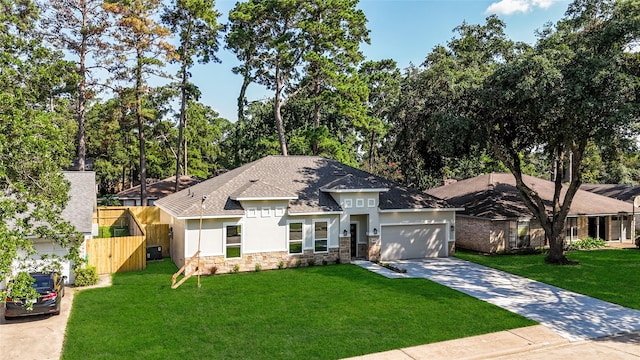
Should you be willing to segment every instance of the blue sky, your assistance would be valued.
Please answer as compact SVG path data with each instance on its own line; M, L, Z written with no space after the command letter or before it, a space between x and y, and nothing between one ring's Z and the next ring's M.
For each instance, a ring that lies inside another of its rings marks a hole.
M394 59L402 70L411 64L420 65L431 50L438 44L445 44L454 36L453 29L465 21L470 24L481 24L489 14L497 14L506 24L506 33L512 40L535 43L535 30L540 29L548 22L555 22L562 18L570 1L566 0L360 0L358 7L364 11L368 21L367 25L370 30L370 45L364 44L361 48L367 60ZM230 70L238 63L234 55L222 49L219 53L222 63L212 63L194 66L192 80L200 89L202 93L201 102L212 107L223 117L232 121L236 121L236 100L242 80L240 76L234 75ZM257 84L252 84L248 90L247 98L251 101L269 97L273 95ZM216 0L216 8L223 13L219 22L228 23L228 12L235 4L236 0Z

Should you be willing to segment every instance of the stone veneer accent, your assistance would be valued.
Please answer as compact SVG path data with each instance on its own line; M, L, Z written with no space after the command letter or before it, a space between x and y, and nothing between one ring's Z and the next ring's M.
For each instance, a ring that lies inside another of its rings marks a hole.
M324 260L328 263L335 263L339 256L339 248L329 249L329 253L315 253L311 250L304 250L303 254L290 254L287 252L271 252L244 254L241 258L233 259L225 259L224 256L208 256L200 258L200 266L202 270L201 274L206 275L232 273L235 265L239 266L238 272L247 272L256 270L256 264L260 265L261 270L277 269L281 261L286 268L301 266L309 266L309 259L314 259L316 265L322 265ZM195 271L198 262L195 260L190 266L187 273ZM185 261L189 261L188 257Z
M372 261L379 261L380 259L380 253L381 249L380 240L380 236L378 235L368 235L367 239L369 246L368 252L368 256L367 260Z
M358 243L357 246L357 254L353 254L354 257L359 258L367 258L368 256L368 244Z
M339 241L339 253L340 261L343 263L349 263L351 260L351 238L350 236L344 237L345 236L340 236Z

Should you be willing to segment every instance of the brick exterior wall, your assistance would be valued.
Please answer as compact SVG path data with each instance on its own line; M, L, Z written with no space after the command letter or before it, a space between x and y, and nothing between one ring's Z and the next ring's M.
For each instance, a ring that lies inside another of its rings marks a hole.
M455 247L486 253L495 253L510 250L509 245L510 220L493 220L458 217L456 220L456 236ZM530 247L535 248L542 247L546 245L544 230L540 227L539 222L531 221L529 225L530 227Z
M508 222L502 221L495 221L463 217L456 217L456 234L455 247L481 252L492 253L504 251L506 243L505 238L508 234Z

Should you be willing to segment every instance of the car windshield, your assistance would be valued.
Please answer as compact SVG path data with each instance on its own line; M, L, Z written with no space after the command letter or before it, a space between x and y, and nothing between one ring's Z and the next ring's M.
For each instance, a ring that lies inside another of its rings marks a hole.
M42 275L33 274L31 275L35 280L32 286L37 289L47 288L51 289L53 286L51 277L48 275Z

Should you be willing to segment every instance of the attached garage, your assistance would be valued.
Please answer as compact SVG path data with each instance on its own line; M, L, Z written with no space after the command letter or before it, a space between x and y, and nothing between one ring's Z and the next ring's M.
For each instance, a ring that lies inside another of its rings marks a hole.
M381 261L389 260L412 259L430 257L448 257L448 248L446 228L446 224L421 224L413 225L403 224L401 225L384 225L381 229Z

